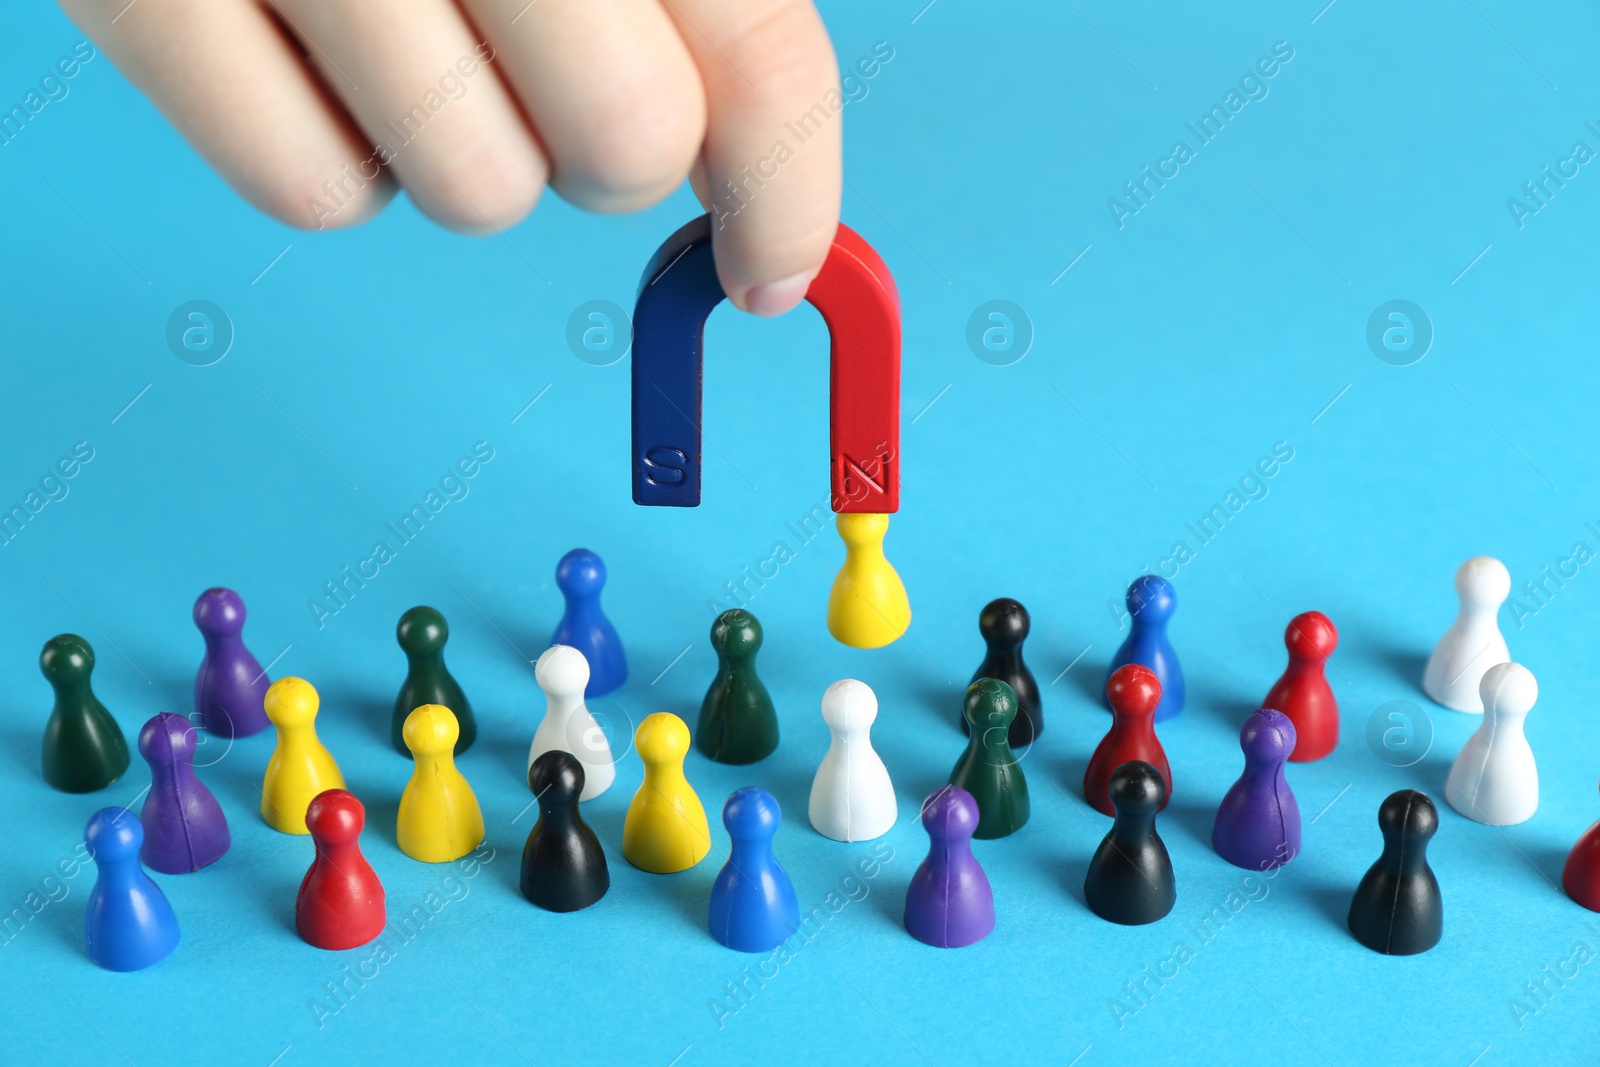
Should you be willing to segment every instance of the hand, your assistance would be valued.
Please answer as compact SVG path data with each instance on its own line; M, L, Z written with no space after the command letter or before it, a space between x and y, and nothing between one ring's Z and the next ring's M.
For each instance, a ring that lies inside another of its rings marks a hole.
M756 314L776 315L798 304L829 251L838 219L841 170L838 70L826 31L810 0L271 0L61 0L63 7L235 188L258 207L289 224L315 229L353 225L373 216L401 185L427 215L456 230L485 233L512 225L531 211L546 183L573 204L601 213L635 210L662 200L688 176L712 214L718 276L733 303Z

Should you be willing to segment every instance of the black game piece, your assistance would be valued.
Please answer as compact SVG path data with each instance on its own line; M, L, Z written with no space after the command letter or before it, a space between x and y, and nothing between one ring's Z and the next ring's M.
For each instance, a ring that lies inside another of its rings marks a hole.
M1378 821L1384 840L1383 854L1364 875L1353 896L1348 918L1349 928L1358 941L1378 953L1409 956L1429 950L1441 940L1443 916L1441 890L1426 858L1426 847L1438 828L1438 812L1428 796L1416 790L1401 790L1390 795L1379 808Z
M1116 813L1113 825L1091 860L1085 882L1085 895L1088 906L1100 917L1124 925L1142 925L1157 921L1172 911L1176 896L1174 872L1166 849L1155 827L1155 816L1165 798L1166 787L1159 771L1147 762L1135 760L1120 764L1110 777L1109 791Z
M1040 695L1036 681L1023 659L1022 645L1029 633L1031 624L1030 616L1022 604L1012 598L999 598L990 602L980 613L979 628L987 646L984 660L971 679L992 678L1008 683L1016 697L1018 710L1009 732L1010 746L1017 751L1025 751L1043 730ZM971 732L964 716L962 722L963 731Z
M539 756L529 770L528 780L540 806L540 815L527 840L521 862L520 890L527 899L549 911L568 912L586 908L604 896L609 887L609 871L599 839L581 816L578 803L584 784L583 766L572 754L554 749Z

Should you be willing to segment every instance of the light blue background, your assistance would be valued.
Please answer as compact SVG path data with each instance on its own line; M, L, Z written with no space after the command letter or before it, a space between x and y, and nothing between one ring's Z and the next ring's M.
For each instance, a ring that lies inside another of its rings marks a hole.
M705 504L697 510L639 509L628 499L628 362L591 367L565 345L568 314L592 298L626 305L653 247L697 211L686 191L633 218L588 218L551 199L503 239L450 236L401 203L352 233L298 233L258 215L221 183L102 55L0 152L5 377L0 499L9 509L80 439L95 458L0 554L0 809L7 814L0 908L18 907L73 850L91 811L138 795L145 767L92 798L55 794L39 779L37 747L51 700L35 655L53 633L82 632L98 649L97 690L130 737L157 710L185 710L201 647L188 615L195 594L218 582L242 591L253 650L321 689L320 732L370 812L364 843L398 916L453 872L412 862L394 848L393 815L410 767L387 747L388 709L404 671L393 622L414 603L438 605L454 625L448 658L479 714L480 742L460 762L484 805L494 858L320 1030L310 1002L369 952L321 953L293 934L293 898L312 846L268 831L255 812L270 736L240 741L203 774L230 814L236 844L214 869L160 880L184 926L176 955L139 975L99 971L81 947L86 872L0 948L0 1018L11 1062L268 1062L989 1063L1567 1063L1594 1059L1600 962L1583 967L1519 1026L1510 1002L1562 961L1600 951L1600 924L1558 890L1564 852L1599 813L1594 652L1600 581L1586 566L1531 618L1501 617L1514 654L1542 683L1527 730L1540 762L1543 802L1529 824L1496 831L1443 806L1442 781L1474 721L1428 703L1418 688L1423 658L1455 613L1452 572L1470 554L1498 555L1520 586L1583 542L1600 549L1593 322L1600 177L1586 167L1519 229L1505 203L1600 120L1593 10L1584 5L1289 3L1177 14L1102 3L989 5L915 1L826 11L843 64L887 40L896 55L846 111L846 217L892 265L904 304L903 505L887 541L916 610L908 638L875 653L839 647L822 626L828 588L843 552L831 533L802 547L784 525L826 502L826 331L809 307L775 322L718 310L707 335L707 440ZM998 929L978 947L941 953L899 927L904 890L926 846L920 826L903 817L868 888L719 1029L709 1005L750 961L710 940L703 915L718 856L674 878L641 874L620 858L621 819L641 772L634 756L587 814L612 855L612 891L581 915L543 914L517 895L526 746L544 706L528 667L559 616L554 561L584 543L610 564L606 606L627 641L633 675L603 711L621 722L666 709L692 719L713 668L707 602L782 541L796 554L750 601L768 635L760 666L781 710L783 747L760 766L724 768L692 754L686 771L713 815L736 786L770 787L787 815L776 847L809 910L875 849L821 840L804 821L809 780L827 744L817 699L837 677L867 680L883 705L875 735L907 812L942 781L964 743L955 722L962 684L982 656L974 619L988 598L1015 595L1034 612L1028 657L1044 689L1047 732L1027 759L1034 818L1018 836L976 846L997 892ZM1079 800L1084 762L1108 721L1091 696L1122 633L1108 602L1170 546L1280 440L1294 457L1178 574L1174 634L1189 680L1189 709L1162 729L1177 792L1160 825L1177 866L1178 905L1161 924L1123 930L1082 905L1083 868L1108 823ZM1250 883L1209 849L1210 818L1240 766L1235 730L1281 670L1283 616L1313 607L1335 619L1344 738L1333 757L1289 772L1307 820L1304 853L1203 946L1191 926ZM1350 890L1378 853L1377 804L1402 786L1442 800L1432 858L1446 897L1443 943L1417 959L1384 958L1356 944L1343 927ZM320 630L305 604L479 440L495 457L423 533ZM1147 206L1118 229L1106 204L1281 40L1295 57ZM12 5L0 18L0 103L20 98L82 36L53 9ZM225 360L203 369L176 360L162 337L172 309L197 297L225 307L238 334ZM1426 308L1437 337L1415 366L1387 366L1365 344L1368 314L1392 298ZM988 366L966 346L967 316L991 298L1025 308L1036 338L1015 366ZM1364 741L1369 715L1387 700L1412 700L1436 740L1416 766L1391 768ZM1109 1003L1182 941L1195 957L1120 1027Z

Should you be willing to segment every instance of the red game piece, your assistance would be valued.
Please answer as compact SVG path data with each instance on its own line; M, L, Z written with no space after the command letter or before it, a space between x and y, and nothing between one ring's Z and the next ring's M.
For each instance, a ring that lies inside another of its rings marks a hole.
M307 808L306 823L316 846L316 856L301 885L296 902L296 924L302 939L315 946L333 951L361 946L373 940L386 926L385 893L379 879L360 851L358 839L365 822L364 807L354 795L342 789L329 789L317 795Z
M1571 849L1564 866L1562 878L1563 887L1572 900L1593 911L1600 911L1600 821L1584 832Z
M1172 779L1170 766L1154 728L1154 714L1161 700L1161 687L1157 676L1142 664L1130 663L1117 669L1107 681L1106 694L1112 713L1112 725L1088 762L1084 780L1085 798L1093 808L1115 818L1116 810L1111 800L1110 783L1113 772L1125 762L1141 760L1153 766L1160 774L1166 786L1159 810L1163 810L1172 795Z
M1285 671L1263 700L1262 707L1282 712L1294 725L1297 741L1289 760L1296 762L1307 762L1321 759L1333 751L1338 741L1339 721L1337 701L1324 673L1325 663L1337 647L1338 635L1333 623L1323 613L1312 611L1297 615L1286 628L1285 639L1289 660Z

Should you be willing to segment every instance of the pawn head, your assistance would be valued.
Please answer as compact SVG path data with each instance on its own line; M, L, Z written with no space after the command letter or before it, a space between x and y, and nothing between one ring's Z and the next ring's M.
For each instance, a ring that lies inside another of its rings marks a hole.
M83 638L70 634L61 634L47 641L40 654L40 667L43 674L52 684L73 683L87 681L93 669L95 661L92 649Z
M836 516L836 528L842 541L849 547L857 548L879 546L885 538L890 518L885 514L859 513L841 513Z
M1020 644L1029 634L1031 623L1029 614L1021 603L1011 598L998 598L986 605L980 614L978 626L981 635L988 644Z
M286 676L272 683L264 697L264 710L269 720L276 726L297 726L307 724L314 720L319 709L320 699L314 687L307 681L298 677Z
M1133 760L1120 764L1113 772L1109 781L1109 793L1113 806L1119 814L1151 815L1158 811L1166 796L1167 786L1160 773L1153 765L1141 760Z
M683 720L670 712L659 712L647 716L640 724L635 733L635 745L642 761L648 764L681 763L686 755L690 744L690 732Z
M99 810L89 819L85 831L85 842L96 861L112 861L127 860L137 856L144 840L144 832L140 819L125 808L114 806Z
M556 582L561 592L568 597L598 596L605 583L607 575L605 566L600 557L592 551L584 548L578 548L569 552L559 561L556 571Z
M528 774L528 785L540 802L546 804L572 803L579 799L585 784L585 773L582 763L572 754L559 750L550 750L541 754L530 766Z
M1481 701L1486 712L1500 716L1524 716L1533 708L1538 696L1538 686L1535 677L1526 667L1516 663L1502 663L1489 668L1483 675L1479 685Z
M1433 836L1438 826L1438 813L1433 803L1427 795L1419 791L1407 789L1395 792L1385 799L1379 808L1378 819L1379 827L1386 839L1403 835L1413 842L1425 842Z
M138 750L146 762L168 764L192 761L196 743L196 728L189 719L171 712L162 712L153 717L144 724L138 738Z
M242 631L246 616L245 605L237 593L225 587L214 587L204 591L195 602L192 613L193 622L203 634L211 636L234 635Z
M1491 557L1481 556L1469 559L1462 564L1455 575L1455 588L1463 604L1486 607L1497 607L1507 599L1511 589L1511 577L1503 562Z
M429 704L419 706L408 715L402 729L403 740L414 756L433 756L452 753L459 735L459 724L454 713L443 705Z
M970 793L958 786L946 785L928 797L922 808L921 818L924 828L931 838L946 839L969 839L977 828L980 815L976 800Z
M874 723L878 712L878 702L873 690L863 682L853 679L843 679L832 684L824 692L821 703L821 712L825 722L832 730L844 733L866 730Z
M409 610L402 615L397 625L396 635L399 645L408 656L434 655L442 652L449 635L447 622L441 613L432 607L418 606Z
M1107 698L1114 712L1123 715L1137 717L1152 717L1162 697L1161 683L1153 672L1141 664L1129 663L1117 669L1107 680L1106 691Z
M306 813L306 822L309 832L317 841L335 844L347 844L356 840L364 827L365 817L364 806L354 795L344 789L329 789L318 794L309 804Z
M1337 631L1330 619L1319 611L1309 611L1296 616L1289 624L1285 633L1285 644L1290 656L1301 659L1326 660L1335 651L1338 641Z
M723 612L716 617L710 630L710 641L717 652L736 657L753 656L760 648L763 641L763 631L759 622L753 614L741 608L735 608Z
M998 729L1003 737L1017 714L1017 704L1014 692L1006 682L990 678L980 678L969 685L964 699L963 714L974 735L991 728Z
M1264 708L1252 713L1245 722L1240 733L1240 745L1246 759L1264 761L1284 761L1293 752L1297 738L1293 723L1287 716L1276 710Z
M547 695L560 697L583 696L592 674L587 660L579 650L570 646L557 644L552 646L542 653L535 664L536 682Z
M1147 574L1133 581L1128 588L1125 599L1126 608L1131 617L1142 622L1159 624L1167 621L1175 609L1175 592L1171 584L1160 576Z
M767 840L776 833L780 820L780 808L777 800L770 792L759 787L745 787L734 792L724 806L722 818L731 838L742 840Z

